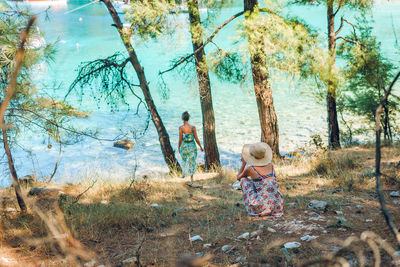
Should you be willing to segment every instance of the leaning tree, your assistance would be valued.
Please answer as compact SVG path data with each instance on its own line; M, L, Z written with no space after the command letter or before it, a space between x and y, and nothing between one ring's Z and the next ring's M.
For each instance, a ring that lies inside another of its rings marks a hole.
M17 171L14 164L13 149L17 144L22 133L51 138L61 143L61 139L77 138L82 135L91 136L89 132L78 130L72 126L74 119L84 115L66 102L55 99L43 88L37 88L33 77L38 73L38 64L42 62L50 62L54 53L53 44L36 46L33 40L42 37L34 26L35 18L31 16L29 11L16 9L9 7L0 11L0 101L0 122L2 134L1 139L8 162L9 169L19 205L22 212L27 210L19 185Z
M119 53L113 55L107 58L84 63L80 67L79 72L77 77L70 87L67 96L76 89L80 88L79 95L84 94L83 90L91 85L93 82L100 81L101 85L96 93L108 103L114 105L119 101L125 102L127 94L130 93L139 99L139 105L144 104L148 110L154 125L157 131L162 152L165 161L170 171L180 170L180 166L175 156L175 153L171 145L168 133L157 109L150 91L149 84L145 75L144 69L139 60L130 38L131 32L125 29L118 14L110 0L101 0L104 4L113 20L114 24L112 24L116 29L128 55L127 58ZM132 83L127 76L127 67L128 63L132 66L136 73L139 84L137 85ZM144 98L144 102L134 89L138 86L141 90ZM164 20L167 13L162 9L159 18Z

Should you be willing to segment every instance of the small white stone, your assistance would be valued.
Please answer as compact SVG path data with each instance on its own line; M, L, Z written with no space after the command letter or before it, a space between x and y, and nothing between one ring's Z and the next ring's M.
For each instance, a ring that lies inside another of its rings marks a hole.
M325 217L320 215L319 215L315 217L311 217L308 219L315 221L320 221L324 220Z
M197 257L201 257L204 256L204 252L197 252L196 255Z
M107 200L103 200L101 201L100 202L100 203L105 205L109 203L108 202Z
M238 262L244 263L242 262L246 261L246 257L242 256L238 256L235 261Z
M301 246L301 243L297 242L288 242L284 244L284 247L287 249L297 248Z
M247 239L249 237L250 233L248 232L243 233L242 235L238 236L238 239Z
M209 243L205 244L203 244L203 247L208 248L214 247L213 246L213 245Z
M133 263L137 261L137 258L136 257L132 257L127 259L126 259L122 261L122 265L127 264Z
M313 236L315 235L309 236L311 235L306 235L300 238L302 241L310 242L312 240L317 238L319 236Z
M199 241L203 241L203 240L200 235L196 235L192 237L189 239L191 242Z
M258 229L264 229L265 227L265 225L264 224L260 224L258 227Z
M366 219L365 222L372 222L374 220L370 219Z
M309 208L322 211L325 211L327 208L328 203L325 201L315 200L311 200L308 205Z
M251 232L250 236L251 238L258 237L261 233L261 231L259 230L257 231L255 231Z
M275 233L276 231L276 230L270 227L269 227L266 229L270 232Z
M358 209L362 209L364 207L361 205L356 205L357 210Z
M391 193L390 191L390 196L393 197L400 197L400 193L397 191L392 191Z
M225 252L229 251L232 247L232 245L225 245L221 247L221 251L225 253Z
M334 212L338 215L343 215L343 212L341 211L336 211Z
M160 204L155 203L151 204L151 207L154 208L158 208L161 206L159 205Z
M232 184L232 189L235 190L241 190L240 181L236 181L236 182Z
M8 212L19 212L14 208L9 207L5 210Z
M91 261L84 264L83 266L86 267L94 267L96 263L96 262L94 259L92 260Z

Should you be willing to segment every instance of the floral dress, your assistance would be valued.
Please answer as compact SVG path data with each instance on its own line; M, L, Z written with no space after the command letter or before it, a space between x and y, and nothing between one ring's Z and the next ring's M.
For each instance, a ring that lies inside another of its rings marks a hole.
M262 175L258 172L257 172L253 166L250 167L260 176L256 179L247 179L243 182L242 187L246 209L250 216L265 217L279 217L283 215L283 206L284 202L282 194L280 193L278 189L276 177L273 168L272 173L266 176Z
M180 154L182 158L183 162L183 174L184 176L188 175L192 175L195 173L196 169L197 147L195 143L194 136L193 132L188 134L183 134L182 139L182 143L180 149Z

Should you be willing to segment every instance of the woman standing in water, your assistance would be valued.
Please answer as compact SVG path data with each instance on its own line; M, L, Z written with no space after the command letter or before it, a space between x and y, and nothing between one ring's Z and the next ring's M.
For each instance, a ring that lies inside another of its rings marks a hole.
M193 176L196 170L197 147L196 144L197 143L202 151L204 151L197 136L196 128L189 124L190 115L186 110L182 115L183 125L179 127L179 142L178 149L182 158L183 162L183 177L190 175L191 177L191 182L193 182Z

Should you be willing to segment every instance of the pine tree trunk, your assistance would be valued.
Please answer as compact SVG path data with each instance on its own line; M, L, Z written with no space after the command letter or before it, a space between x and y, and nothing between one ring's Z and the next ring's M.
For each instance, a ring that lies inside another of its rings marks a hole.
M169 136L160 116L157 110L150 92L143 68L140 64L135 51L133 47L130 42L130 38L123 33L123 26L120 19L113 6L110 0L102 0L106 6L112 18L119 33L121 39L129 55L129 59L132 65L136 72L145 100L147 106L149 110L152 117L152 120L156 128L158 134L162 152L166 163L171 171L177 170L180 171L181 169L179 164L175 156L175 152L172 148L170 141Z
M269 75L267 67L266 51L264 50L263 40L254 39L249 32L248 37L249 47L257 47L258 52L249 48L250 54L253 82L261 129L261 141L269 144L275 155L280 156L279 147L279 134L277 117L273 103L273 97L271 87L269 81ZM257 0L244 0L244 8L246 12L249 11L245 16L247 20L250 12L250 14L258 4Z
M203 48L197 53L195 55L195 61L198 81L203 125L203 139L205 151L205 161L206 169L210 169L212 167L216 167L220 166L219 152L218 150L215 132L215 120L213 107L210 81L208 69L206 63L206 58L204 50ZM191 40L192 38L193 51L198 50L203 44L202 31L199 12L198 1L196 0L188 0L188 7L190 24Z
M340 149L340 139L339 126L337 117L336 98L336 89L333 82L329 80L327 87L327 110L328 132L328 139L329 149L335 150L336 149ZM327 4L328 33L328 43L329 55L331 59L329 68L331 75L335 66L336 44L336 36L334 26L334 22L335 16L333 10L333 0L329 0Z
M8 144L8 138L5 121L3 117L1 123L3 126L4 124L4 129L2 129L2 132L3 144L7 157L9 168L12 178L12 183L15 191L18 204L22 212L26 212L27 208L24 200L23 197L18 178L16 170L14 164L12 156L11 151Z

